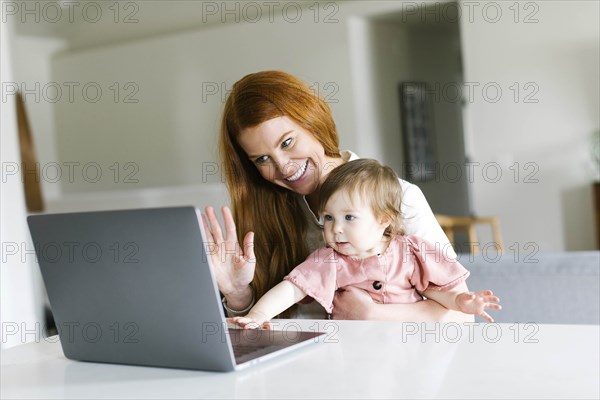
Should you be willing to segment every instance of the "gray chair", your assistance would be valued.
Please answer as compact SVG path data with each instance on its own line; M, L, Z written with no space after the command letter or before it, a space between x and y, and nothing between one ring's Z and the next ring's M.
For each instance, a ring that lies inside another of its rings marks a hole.
M522 253L515 260L515 254L506 253L496 260L482 255L474 256L467 254L459 255L459 260L471 273L467 282L470 290L492 289L500 298L503 309L499 311L491 310L490 313L496 322L513 323L588 324L600 324L600 252L595 251L584 252L540 253L527 257ZM476 321L485 321L477 316Z

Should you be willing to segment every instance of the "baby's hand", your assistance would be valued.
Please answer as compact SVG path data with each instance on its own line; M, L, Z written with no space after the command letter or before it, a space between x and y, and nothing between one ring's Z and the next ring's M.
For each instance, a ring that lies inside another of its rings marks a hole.
M489 322L494 322L493 318L488 313L483 310L488 309L493 309L500 310L502 307L498 304L500 300L498 297L494 296L492 290L484 290L486 291L472 292L466 292L459 294L456 298L456 304L459 310L464 313L469 314L479 315Z
M265 321L264 319L259 316L252 315L252 312L247 315L242 317L234 317L230 320L235 324L245 329L271 329L271 325L269 321Z
M253 320L253 319L245 317L234 317L231 319L233 323L245 329L257 329L260 327L258 323Z

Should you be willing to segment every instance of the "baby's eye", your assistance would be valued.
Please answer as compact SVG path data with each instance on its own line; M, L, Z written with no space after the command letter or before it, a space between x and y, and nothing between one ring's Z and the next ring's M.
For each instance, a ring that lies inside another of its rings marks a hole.
M284 148L289 147L291 145L292 139L293 138L290 138L286 139L286 140L282 142L281 147Z
M268 160L268 156L263 156L256 158L255 161L256 164L260 164L266 162Z
M324 221L332 221L333 219L334 218L330 215L324 215L323 217Z
M355 217L351 215L346 215L345 218L346 221L351 221L355 219Z

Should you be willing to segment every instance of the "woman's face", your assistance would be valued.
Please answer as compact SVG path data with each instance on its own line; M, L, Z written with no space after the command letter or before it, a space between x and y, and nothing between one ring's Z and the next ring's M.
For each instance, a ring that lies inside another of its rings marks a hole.
M273 183L302 195L308 195L313 193L328 174L332 170L341 163L342 159L330 158L325 155L323 146L306 130L287 117L283 116L268 120L256 126L242 130L238 136L238 142L250 160L257 168L263 178Z

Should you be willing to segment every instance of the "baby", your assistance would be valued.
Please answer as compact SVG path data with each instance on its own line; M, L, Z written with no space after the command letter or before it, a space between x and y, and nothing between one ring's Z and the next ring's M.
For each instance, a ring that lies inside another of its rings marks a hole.
M341 165L331 172L322 186L318 211L323 225L324 236L327 247L316 250L306 260L291 271L282 282L265 294L249 312L246 316L233 318L233 322L245 328L257 328L308 295L318 302L331 314L333 307L333 300L336 290L348 286L353 286L366 290L376 303L408 303L420 301L425 297L436 301L449 309L482 316L487 321L494 322L485 309L500 310L499 299L489 290L477 292L462 292L455 288L468 277L469 273L459 262L444 257L435 245L415 236L402 235L401 200L401 190L398 178L392 169L370 159L358 159Z

